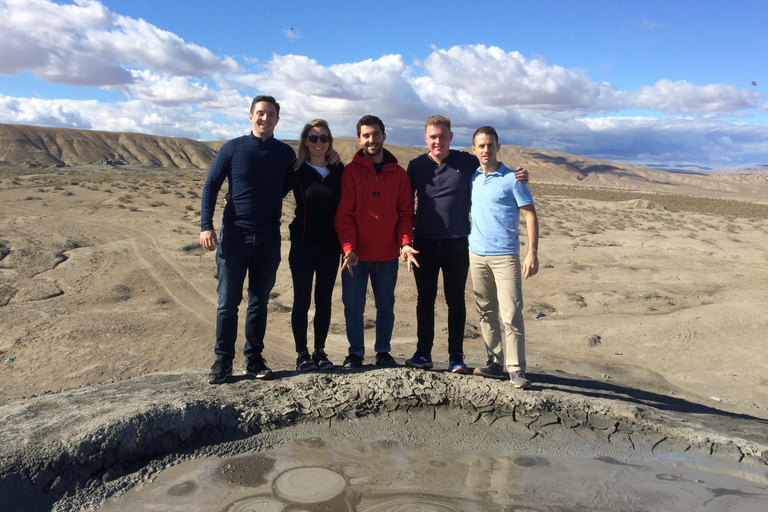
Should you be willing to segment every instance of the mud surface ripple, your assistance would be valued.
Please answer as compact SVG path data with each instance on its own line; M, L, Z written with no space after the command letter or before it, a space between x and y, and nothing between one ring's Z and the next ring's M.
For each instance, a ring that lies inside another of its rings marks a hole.
M208 386L201 370L158 373L16 400L0 406L0 510L81 510L97 507L106 497L121 493L178 461L203 456L231 456L248 451L268 449L299 437L328 436L397 441L419 445L481 450L498 449L577 456L609 456L618 459L652 459L669 452L692 451L747 466L768 467L768 420L730 413L680 399L560 373L531 375L537 384L532 392L515 391L508 382L399 368L387 370L301 375L290 372L276 372L279 379L267 382L236 378L223 386Z

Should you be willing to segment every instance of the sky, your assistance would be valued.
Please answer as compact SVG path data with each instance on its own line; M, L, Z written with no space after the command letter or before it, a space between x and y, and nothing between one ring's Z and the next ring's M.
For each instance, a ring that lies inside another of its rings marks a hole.
M503 143L543 148L612 161L645 165L695 165L712 168L768 163L768 37L768 3L764 0L696 0L487 1L476 4L464 1L376 1L145 0L0 0L0 123L146 133L203 140L223 140L249 133L249 103L256 94L271 94L282 104L276 137L295 140L306 122L316 118L327 119L335 136L354 136L356 121L365 114L378 115L385 123L388 143L424 146L424 120L435 113L451 117L454 148L471 146L471 135L478 126L492 125Z

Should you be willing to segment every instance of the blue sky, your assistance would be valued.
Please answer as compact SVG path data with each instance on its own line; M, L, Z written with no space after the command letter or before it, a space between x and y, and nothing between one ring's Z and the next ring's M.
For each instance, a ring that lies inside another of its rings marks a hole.
M489 123L499 131L502 143L526 145L616 161L651 165L692 164L713 167L768 163L768 37L768 1L718 1L488 1L479 6L460 1L318 2L273 1L125 0L99 1L0 0L0 122L114 131L134 131L207 140L226 139L247 133L249 100L257 94L273 94L283 105L276 136L294 139L308 119L327 118L336 136L352 136L358 118L371 112L385 120L389 143L422 145L424 118L437 113L452 117L455 146L468 146L473 129Z

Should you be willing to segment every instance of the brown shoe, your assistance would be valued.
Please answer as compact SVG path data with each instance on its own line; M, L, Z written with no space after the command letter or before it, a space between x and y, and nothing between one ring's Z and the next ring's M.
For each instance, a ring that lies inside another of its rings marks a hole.
M502 366L496 363L489 359L484 366L474 369L473 374L489 378L504 379L505 375Z

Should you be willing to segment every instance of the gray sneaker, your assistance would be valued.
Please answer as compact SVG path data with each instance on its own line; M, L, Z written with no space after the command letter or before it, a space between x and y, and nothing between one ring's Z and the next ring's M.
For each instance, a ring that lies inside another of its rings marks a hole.
M524 371L514 371L510 373L510 380L515 388L527 390L531 390L531 383L526 377Z
M480 367L474 369L473 374L476 375L490 378L503 379L505 378L505 375L502 366L496 363L489 359L484 366Z

